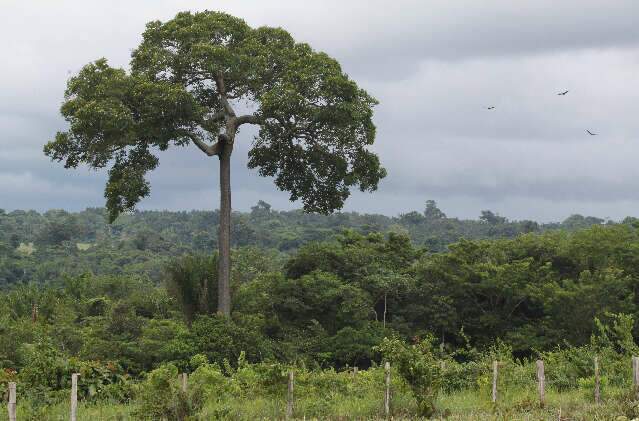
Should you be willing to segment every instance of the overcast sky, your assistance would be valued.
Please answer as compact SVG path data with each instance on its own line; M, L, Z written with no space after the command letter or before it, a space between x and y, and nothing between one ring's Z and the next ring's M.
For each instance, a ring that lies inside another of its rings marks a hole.
M66 125L58 113L67 79L88 62L105 56L112 65L127 67L131 50L139 44L146 21L168 20L181 10L222 10L245 19L251 26L282 26L296 38L338 59L347 73L381 102L375 113L378 135L375 148L389 174L374 194L353 193L344 209L393 215L422 208L426 199L434 199L449 216L476 218L482 209L490 209L512 219L562 220L574 212L616 219L629 215L639 216L639 6L638 0L503 0L382 0L230 0L226 1L166 0L0 0L0 208L44 210L54 208L74 210L103 205L104 174L82 169L66 170L43 155L41 147ZM217 160L207 159L193 147L162 153L159 168L151 176L152 194L139 205L145 209L212 209L218 207ZM234 209L247 210L261 198L281 210L300 206L245 166L252 136L244 130L235 149L232 180ZM585 129L600 134L590 137ZM556 94L570 89L565 97Z

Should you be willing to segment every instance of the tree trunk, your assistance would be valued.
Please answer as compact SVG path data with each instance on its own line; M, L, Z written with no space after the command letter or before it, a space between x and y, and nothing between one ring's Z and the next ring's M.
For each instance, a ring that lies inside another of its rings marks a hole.
M383 321L383 329L385 329L386 325L387 304L387 293L385 293L384 296L384 304Z
M220 211L218 241L219 254L218 259L218 313L226 316L230 316L231 310L230 276L231 260L231 198L230 173L230 161L232 150L232 143L226 141L219 156L220 164Z

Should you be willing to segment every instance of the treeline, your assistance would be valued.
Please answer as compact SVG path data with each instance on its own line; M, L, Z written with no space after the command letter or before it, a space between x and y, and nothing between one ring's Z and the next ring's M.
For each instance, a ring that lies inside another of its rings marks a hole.
M216 248L218 219L218 211L192 211L188 212L144 211L122 216L112 225L107 224L107 212L99 207L76 213L57 210L40 213L33 211L0 211L0 286L20 282L45 282L59 279L64 275L77 275L87 272L103 275L144 275L160 282L163 268L172 257L188 253L207 252ZM540 224L532 221L511 221L490 211L482 211L478 220L463 220L447 217L434 201L427 201L424 211L415 211L393 217L352 212L327 215L307 214L301 211L276 211L267 203L261 201L247 213L236 212L233 218L232 237L234 247L256 246L262 249L272 249L275 254L290 254L306 243L333 240L343 229L351 229L362 234L376 232L406 234L417 247L425 247L431 252L445 251L448 245L463 239L513 238L522 233L539 233L560 229L572 231L594 225L614 224L599 218L573 215L561 223ZM622 223L631 223L634 219L628 218Z
M193 355L203 354L212 362L236 361L244 350L247 361L303 362L308 367L368 366L379 357L372 350L385 337L398 337L411 341L434 336L445 350L486 349L498 338L508 344L516 355L525 356L563 344L580 345L588 343L595 328L595 317L607 324L619 313L636 318L639 314L639 231L630 224L597 226L571 233L561 231L521 235L514 239L486 240L466 240L450 245L447 252L435 253L414 245L406 234L361 233L349 229L330 241L306 244L286 258L254 247L236 249L234 258L232 319L216 317L215 258L207 255L189 255L170 262L160 276L164 283L158 284L145 277L83 275L41 285L21 283L0 293L0 365L4 368L42 367L51 365L38 359L75 357L83 361L114 361L128 373L139 374L168 361L184 369Z

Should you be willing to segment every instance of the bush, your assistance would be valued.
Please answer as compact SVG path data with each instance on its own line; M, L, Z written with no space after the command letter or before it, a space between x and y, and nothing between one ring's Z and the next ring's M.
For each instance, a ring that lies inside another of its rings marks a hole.
M79 395L81 399L98 400L107 400L121 402L128 402L131 398L133 386L128 375L125 374L117 363L111 362L104 363L93 361L80 361L70 360L73 372L79 373Z
M49 339L43 339L31 344L24 344L21 348L21 364L23 368L19 373L19 379L29 390L38 391L57 390L63 387L69 382L70 372L69 362L62 353L57 350Z
M194 370L204 365L209 363L207 356L203 354L197 354L190 358L189 364L191 369Z
M238 386L245 397L258 395L271 396L278 396L282 391L286 384L286 377L289 370L286 366L278 363L268 363L248 364L240 363L238 369L233 375L233 380Z
M435 412L435 402L442 383L442 378L440 362L436 358L433 351L433 338L429 337L416 344L410 346L398 339L385 338L376 349L382 353L384 359L392 363L410 387L417 402L419 415L429 417Z
M222 364L224 360L236 362L242 352L246 352L246 359L251 362L267 360L272 356L271 343L256 329L250 326L246 327L238 324L226 317L216 315L214 316L198 316L191 326L192 349L196 352L205 355L211 362Z
M206 404L214 403L218 406L236 392L237 387L232 384L231 379L223 375L220 369L217 365L202 363L197 368L190 377L188 391L188 395L191 406L194 410L199 410Z
M172 420L185 420L192 412L191 406L186 395L181 389L178 383L178 371L177 367L171 364L166 364L150 372L144 382L138 385L137 390L137 397L139 405L135 412L136 417L140 419L147 419L154 420L166 418Z

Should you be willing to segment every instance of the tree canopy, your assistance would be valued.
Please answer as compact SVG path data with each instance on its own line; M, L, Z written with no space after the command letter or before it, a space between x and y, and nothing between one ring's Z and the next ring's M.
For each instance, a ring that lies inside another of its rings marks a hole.
M239 127L246 123L260 125L249 154L249 167L257 169L261 175L274 177L277 187L290 193L291 200L301 200L306 211L327 213L342 207L352 186L372 192L385 174L377 156L367 149L375 139L372 108L377 102L347 76L335 60L303 43L297 43L284 29L265 27L253 29L242 20L224 13L206 11L199 13L184 12L167 22L154 21L148 24L141 44L133 51L130 71L110 67L104 58L87 65L69 80L61 112L69 124L68 130L57 134L45 147L45 154L72 169L83 163L92 168L110 167L105 193L111 221L122 212L132 210L139 201L151 192L144 175L158 166L157 152L173 146L195 145L208 155L217 155L226 141L232 142ZM242 115L235 115L239 104L248 111Z

